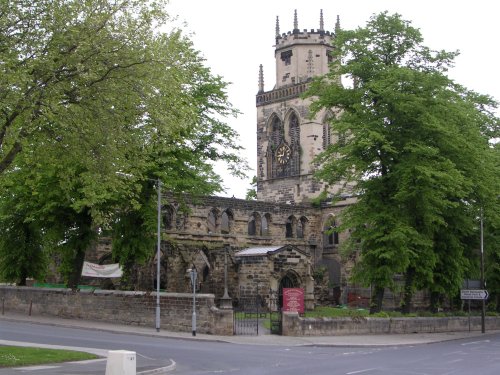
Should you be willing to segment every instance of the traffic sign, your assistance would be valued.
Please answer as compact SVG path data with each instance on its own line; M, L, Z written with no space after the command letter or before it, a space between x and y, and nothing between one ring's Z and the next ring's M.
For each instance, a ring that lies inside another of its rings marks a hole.
M485 300L488 298L489 294L487 290L475 289L461 289L461 299L464 300Z

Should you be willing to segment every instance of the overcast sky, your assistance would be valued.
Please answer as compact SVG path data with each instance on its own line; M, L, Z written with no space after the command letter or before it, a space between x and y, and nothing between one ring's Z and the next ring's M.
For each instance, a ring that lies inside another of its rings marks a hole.
M499 59L500 55L498 42L500 35L500 3L496 0L477 0L472 2L455 0L422 0L418 1L392 0L345 0L341 1L315 0L170 0L169 13L178 16L186 33L191 34L195 49L201 51L213 73L224 77L225 81L231 83L228 92L230 102L243 113L236 119L231 119L227 122L239 132L241 144L246 148L242 153L253 170L249 172L249 180L232 179L222 169L218 170L224 177L227 196L244 197L256 168L256 116L255 97L258 90L258 65L263 64L265 91L271 90L275 82L275 68L274 51L276 15L279 19L281 33L292 31L294 10L298 12L298 29L319 29L320 10L323 9L325 30L333 31L338 14L342 29L353 29L365 25L372 15L386 10L392 13L399 13L415 27L420 29L424 38L424 44L434 49L443 49L449 51L459 50L461 54L456 60L455 66L448 75L459 83L482 94L488 94L500 101Z

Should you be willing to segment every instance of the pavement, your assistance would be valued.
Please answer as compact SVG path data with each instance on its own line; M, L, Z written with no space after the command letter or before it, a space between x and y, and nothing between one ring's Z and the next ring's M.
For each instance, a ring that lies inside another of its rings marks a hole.
M162 330L158 333L154 327L144 327L92 321L45 316L30 316L12 312L7 312L0 316L0 320L7 321L26 322L34 324L40 324L72 328L79 328L117 333L188 340L231 343L236 344L259 345L300 346L326 346L349 347L372 347L395 346L428 344L438 342L485 336L480 331L462 332L430 333L360 335L338 336L308 336L298 337L264 334L251 336L247 335L223 336L197 333L194 337L191 332L175 332ZM13 342L7 342L0 340L0 345L34 346L52 348L60 348L83 351L106 357L107 351L90 348L81 348ZM168 366L136 373L138 375L161 374L175 369L175 361ZM500 333L500 331L490 331L485 334L493 334Z

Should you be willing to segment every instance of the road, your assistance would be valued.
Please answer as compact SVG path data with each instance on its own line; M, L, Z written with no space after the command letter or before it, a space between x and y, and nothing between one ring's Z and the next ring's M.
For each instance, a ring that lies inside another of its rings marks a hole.
M168 365L172 358L176 363L176 368L171 374L194 375L208 374L285 375L319 374L338 375L467 375L474 374L487 375L500 374L500 335L487 335L474 338L437 343L411 346L377 347L328 347L306 346L247 345L162 338L42 325L18 322L0 321L0 339L35 343L96 348L108 350L124 349L137 352L138 371ZM34 375L79 374L104 374L106 363L102 360L83 364L76 364L45 368L41 367L35 370L0 369L0 375L17 375L27 373Z

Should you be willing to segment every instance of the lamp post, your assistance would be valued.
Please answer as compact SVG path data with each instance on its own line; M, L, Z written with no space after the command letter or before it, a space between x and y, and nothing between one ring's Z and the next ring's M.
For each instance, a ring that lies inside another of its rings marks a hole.
M483 209L481 206L480 213L480 255L481 279L480 284L481 282L481 289L486 290L485 284L484 271L484 242L483 238L484 234L483 229ZM481 320L481 332L485 334L485 299L482 299Z
M223 309L231 309L232 307L232 300L228 293L228 289L227 258L227 254L230 249L231 248L229 244L224 246L224 293L222 298L221 299L220 304L220 308Z
M156 286L157 290L156 299L156 329L158 333L160 330L160 270L160 260L161 254L160 250L161 246L161 181L158 177L157 182L157 233L157 281Z
M197 272L195 267L194 263L190 271L190 275L193 291L193 302L192 321L192 335L196 337L196 286Z

